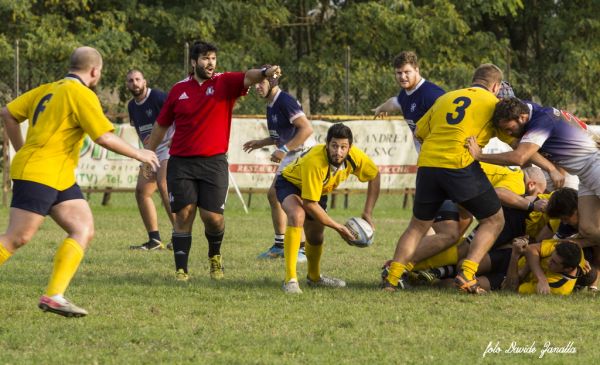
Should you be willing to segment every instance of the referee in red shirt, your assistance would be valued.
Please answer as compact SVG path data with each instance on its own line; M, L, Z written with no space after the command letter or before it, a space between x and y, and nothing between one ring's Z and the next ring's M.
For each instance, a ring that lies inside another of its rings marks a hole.
M233 106L238 98L246 94L249 87L269 77L281 74L278 66L260 69L253 69L246 72L231 72L219 73L215 72L217 61L217 49L213 44L199 41L193 44L190 51L190 57L193 73L187 78L175 84L170 91L153 128L147 148L154 151L170 126L175 123L175 131L170 149L170 159L167 170L167 182L171 208L176 217L172 239L176 270L176 279L183 281L188 281L188 260L192 239L192 229L197 206L205 228L205 235L207 239L211 278L216 280L223 279L223 262L221 257L220 248L224 233L224 207L228 186L228 163L226 154L228 150Z

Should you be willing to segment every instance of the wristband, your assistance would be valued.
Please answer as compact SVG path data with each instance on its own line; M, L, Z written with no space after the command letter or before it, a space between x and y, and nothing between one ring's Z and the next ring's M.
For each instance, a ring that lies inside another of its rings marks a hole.
M287 148L285 144L281 146L278 149L282 151L287 154L288 152L289 154L289 149Z
M527 212L530 213L534 211L534 203L530 201L527 208Z

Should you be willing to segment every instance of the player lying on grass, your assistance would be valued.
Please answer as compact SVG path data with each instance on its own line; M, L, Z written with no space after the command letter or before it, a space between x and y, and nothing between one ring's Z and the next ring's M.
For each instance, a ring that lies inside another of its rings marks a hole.
M326 143L314 146L300 158L286 167L275 183L277 197L287 217L287 225L284 242L285 278L283 289L286 293L302 293L297 278L296 265L303 227L306 235L307 279L308 286L346 287L344 280L321 275L320 262L323 249L324 230L326 226L336 230L344 240L355 240L353 234L348 228L332 219L326 212L327 202L327 195L352 174L363 182L368 182L367 195L362 217L373 226L372 212L380 191L380 175L374 162L361 150L353 144L353 136L350 128L340 123L332 125L327 132Z

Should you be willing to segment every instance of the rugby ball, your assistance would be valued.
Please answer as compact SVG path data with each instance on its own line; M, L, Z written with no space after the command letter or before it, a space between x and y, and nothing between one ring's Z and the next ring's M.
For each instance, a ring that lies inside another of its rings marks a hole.
M354 246L363 248L370 246L373 242L374 235L374 231L370 224L365 220L359 217L353 217L348 220L344 225L355 235L355 240L347 241L348 244Z

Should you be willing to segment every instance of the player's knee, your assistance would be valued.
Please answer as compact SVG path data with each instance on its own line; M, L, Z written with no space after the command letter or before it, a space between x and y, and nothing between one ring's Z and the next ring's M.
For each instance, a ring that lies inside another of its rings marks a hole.
M223 215L213 214L203 217L203 222L207 231L214 232L219 232L224 230L224 219Z
M14 248L17 249L25 245L33 238L33 234L29 232L20 232L20 233L12 235L11 239L10 240Z
M294 210L287 212L286 211L288 223L289 226L298 227L302 226L304 223L305 217L305 213L303 209L294 209Z

